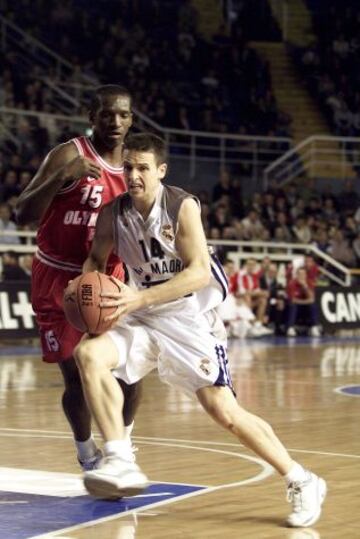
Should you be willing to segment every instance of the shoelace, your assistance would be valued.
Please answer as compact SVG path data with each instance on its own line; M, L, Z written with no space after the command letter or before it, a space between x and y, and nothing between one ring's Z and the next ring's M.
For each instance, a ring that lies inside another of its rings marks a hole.
M289 485L287 492L287 501L291 503L293 508L293 511L297 513L301 511L303 507L302 495L302 491L300 485L297 483L293 483Z

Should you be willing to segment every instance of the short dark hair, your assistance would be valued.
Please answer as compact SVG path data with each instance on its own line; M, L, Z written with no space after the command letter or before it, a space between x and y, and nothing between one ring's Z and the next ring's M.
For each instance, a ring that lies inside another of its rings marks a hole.
M90 114L94 113L101 107L102 99L111 96L122 95L130 98L130 105L132 98L130 92L124 86L113 84L109 84L107 85L103 85L96 88L93 94L89 104L89 110Z
M124 143L124 150L134 151L141 152L150 152L154 153L157 165L167 162L167 151L166 144L164 140L158 136L152 133L148 132L139 133L127 136Z

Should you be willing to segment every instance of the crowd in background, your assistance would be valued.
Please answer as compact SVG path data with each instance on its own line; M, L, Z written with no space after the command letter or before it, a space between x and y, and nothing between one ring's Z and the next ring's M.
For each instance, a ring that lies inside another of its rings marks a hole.
M359 31L360 13L359 1L353 0L342 3L335 0L307 0L313 19L313 29L317 40L309 46L295 49L294 54L301 73L311 92L317 99L335 133L341 136L359 136L360 132L360 61L359 57L360 45Z
M352 181L347 181L336 194L329 191L321 192L317 190L314 181L309 179L289 184L281 189L274 187L263 193L257 192L247 201L243 200L241 182L238 178L232 178L228 171L223 170L218 182L213 189L212 196L205 192L199 194L202 204L203 223L208 239L221 240L271 241L274 245L273 252L282 252L282 247L275 248L278 243L298 243L316 246L319 250L330 255L345 266L353 268L360 264L360 197ZM228 248L220 247L220 255L224 260Z
M212 190L196 193L196 184L193 190L199 197L202 204L202 219L207 238L213 240L272 241L272 253L284 253L283 243L298 243L315 246L349 268L354 268L360 264L360 197L351 180L347 181L336 195L328 191L324 192L317 191L314 183L311 179L289 184L281 189L273 187L262 193L257 191L247 201L242 195L242 180L224 168ZM14 211L19 193L29 182L35 170L28 166L23 167L17 160L4 170L0 184L0 229L3 233L0 237L0 243L9 245L19 243L19 238L5 232L17 230ZM224 262L231 247L218 245L218 254ZM20 156L14 155L14 159Z
M231 258L224 260L224 267L229 283L229 294L225 301L218 307L218 311L225 324L229 337L261 337L273 334L294 337L300 332L305 332L314 337L320 336L320 332L317 308L315 298L315 289L318 283L320 275L320 269L311 253L304 256L295 257L292 262L287 264L282 275L277 264L268 256L264 257L260 262L250 256L239 269Z
M72 63L77 69L67 82L79 82L80 69L104 83L117 82L126 85L133 94L137 109L164 127L231 133L282 136L289 136L291 119L279 109L272 91L272 84L268 65L247 42L269 26L269 14L262 0L255 0L251 9L240 1L229 28L222 23L211 39L199 33L199 15L190 0L122 0L90 3L80 0L66 0L56 5L44 0L20 0L15 3L9 0L4 0L7 17ZM51 101L52 92L44 82L45 75L38 66L26 65L19 53L9 53L0 69L0 105L25 109L57 112ZM56 81L57 75L47 69L46 76ZM41 9L42 17L36 16Z
M278 29L264 0L232 2L233 10L226 13L228 26L221 25L210 40L200 34L198 13L189 0L105 0L90 4L84 0L67 0L56 6L44 0L20 0L16 3L4 0L7 16L74 64L76 68L70 83L79 82L80 69L102 81L123 83L132 92L137 109L163 126L219 132L280 136L289 136L292 120L278 109L273 93L268 65L248 43L267 34L267 40L279 39ZM351 269L360 264L360 195L350 180L336 191L318 191L312 179L303 179L279 189L273 185L265 192L256 192L246 199L243 195L245 177L224 168L216 185L196 194L201 199L203 224L208 240L272 241L272 253L284 253L283 243L299 243L314 246ZM273 333L295 335L305 311L310 333L315 336L319 333L314 293L318 278L317 264L309 255L299 264L288 267L284 278L279 278L279 267L267 257L260 263L250 256L256 249L248 247L249 258L238 268L229 257L231 248L220 244L217 249L229 278L231 293L222 314L231 336L261 336ZM314 28L320 40L311 46L295 52L301 71L338 134L355 135L360 132L358 74L352 67L358 64L357 54L360 44L356 31L360 10L353 1L344 10L333 0L328 1L332 15L326 23L314 13ZM55 131L38 119L21 117L17 124L16 133L20 146L14 146L9 139L0 154L0 243L10 248L0 256L1 280L26 280L30 277L32 255L17 255L10 247L24 241L11 234L18 229L14 213L17 198L37 170L45 154L51 147L76 135L64 120L54 139ZM57 112L40 66L25 64L19 53L9 52L0 68L0 105L24 109ZM40 10L47 16L39 18L36 11ZM56 80L56 72L46 74ZM86 113L84 103L78 112Z

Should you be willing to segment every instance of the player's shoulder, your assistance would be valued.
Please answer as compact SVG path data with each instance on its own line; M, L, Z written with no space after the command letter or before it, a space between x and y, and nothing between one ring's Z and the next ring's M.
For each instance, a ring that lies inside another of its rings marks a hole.
M132 201L130 196L127 192L123 192L125 193L120 194L111 201L108 205L115 214L120 216L124 214L124 213L132 208Z
M57 161L62 159L66 161L69 161L76 158L79 154L77 147L73 139L72 139L64 143L59 144L52 149L49 153L47 157L48 160Z
M162 203L162 207L166 209L169 215L174 218L177 219L180 209L181 208L193 207L195 205L199 207L200 205L199 201L196 196L188 192L181 188L174 186L165 184L163 187Z

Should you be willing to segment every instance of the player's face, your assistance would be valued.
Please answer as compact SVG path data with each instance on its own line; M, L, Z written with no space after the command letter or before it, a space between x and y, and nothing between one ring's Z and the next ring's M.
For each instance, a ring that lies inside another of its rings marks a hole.
M122 143L132 123L132 116L130 99L128 96L116 95L102 98L100 107L92 114L91 120L93 124L94 134L100 138L104 144L110 147L114 147Z
M155 198L161 180L165 177L167 166L165 163L159 165L156 161L154 153L150 152L139 152L128 150L124 150L124 174L129 194L135 200L143 200L152 203Z

